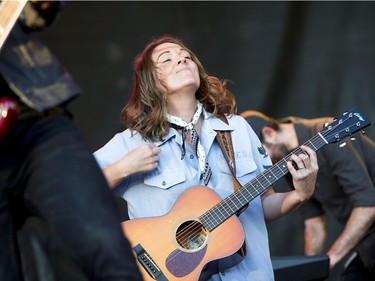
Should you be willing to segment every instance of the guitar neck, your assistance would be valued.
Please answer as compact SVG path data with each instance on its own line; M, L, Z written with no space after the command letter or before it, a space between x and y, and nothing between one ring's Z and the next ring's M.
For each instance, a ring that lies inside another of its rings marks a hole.
M229 196L204 214L200 218L201 221L209 231L211 231L234 214L255 198L260 195L281 178L288 173L287 163L293 154L298 155L305 152L299 147L272 166L264 171L251 181ZM322 147L327 143L323 137L318 133L303 145L305 145L316 151Z
M300 146L274 165L264 171L259 175L203 214L199 218L203 225L210 231L214 229L230 217L235 214L255 198L263 193L278 180L289 172L287 167L287 163L293 154L298 155L304 152ZM361 113L356 107L351 110L344 113L341 119L335 118L331 124L325 124L324 128L308 141L303 144L315 151L330 143L338 142L343 138L349 136L370 125L367 119Z
M17 20L27 2L27 0L2 0L0 3L0 50L3 45L6 39Z

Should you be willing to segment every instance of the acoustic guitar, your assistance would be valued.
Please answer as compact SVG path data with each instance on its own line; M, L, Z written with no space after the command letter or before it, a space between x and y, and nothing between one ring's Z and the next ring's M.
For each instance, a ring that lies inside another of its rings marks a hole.
M0 52L3 45L27 2L27 0L2 0L0 3ZM9 97L0 97L0 142L5 139L6 135L7 135L14 125L18 116L19 109L19 105L17 101Z
M158 217L141 218L129 220L122 223L123 232L130 242L139 268L145 280L156 280L160 281L173 280L183 280L187 281L206 280L214 273L233 266L242 260L237 257L237 252L244 243L244 232L236 213L247 204L265 191L288 172L287 164L292 154L298 155L305 152L299 147L223 200L212 190L203 186L195 186L188 189L181 194L170 211L165 215ZM315 151L330 143L337 142L370 125L370 124L356 107L348 112L344 113L340 119L335 119L332 123L328 124L317 134L304 144Z

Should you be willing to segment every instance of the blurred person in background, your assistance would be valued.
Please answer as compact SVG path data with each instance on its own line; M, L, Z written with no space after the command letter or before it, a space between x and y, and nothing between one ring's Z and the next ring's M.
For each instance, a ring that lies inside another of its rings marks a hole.
M347 141L343 147L337 144L331 144L324 147L317 152L319 167L315 191L310 200L305 203L300 209L304 223L304 254L309 255L322 255L326 245L327 235L327 225L326 212L330 212L336 220L344 226L343 230L326 252L330 260L330 269L334 268L343 258L347 257L341 280L375 280L375 189L374 185L375 175L375 143L365 135L357 134L354 141ZM259 137L266 152L275 163L323 129L324 124L333 122L334 117L325 117L309 119L304 119L297 117L288 117L276 119L257 111L249 110L239 114L246 119Z

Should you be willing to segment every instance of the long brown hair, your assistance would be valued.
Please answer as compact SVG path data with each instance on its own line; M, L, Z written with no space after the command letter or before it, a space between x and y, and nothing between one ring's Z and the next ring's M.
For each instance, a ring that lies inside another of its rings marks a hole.
M154 75L155 67L154 63L151 58L153 50L159 45L166 43L173 43L182 47L190 54L191 58L198 66L200 81L200 86L196 92L196 98L202 103L204 108L215 116L225 113L232 115L237 112L237 107L235 99L232 93L226 88L227 80L221 80L216 77L208 75L196 55L179 39L170 35L166 35L152 40L134 60L134 67L133 82L130 99L123 109L121 115L123 124L131 130L139 132L143 138L147 138L153 141L162 140L168 133L169 129L169 125L166 119L167 113L167 98L166 94L159 90L156 84Z

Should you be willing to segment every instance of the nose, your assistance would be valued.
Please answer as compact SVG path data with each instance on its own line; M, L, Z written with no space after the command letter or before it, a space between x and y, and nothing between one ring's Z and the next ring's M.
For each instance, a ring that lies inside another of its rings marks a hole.
M186 63L186 58L180 58L178 61L178 65L180 65L182 63Z

